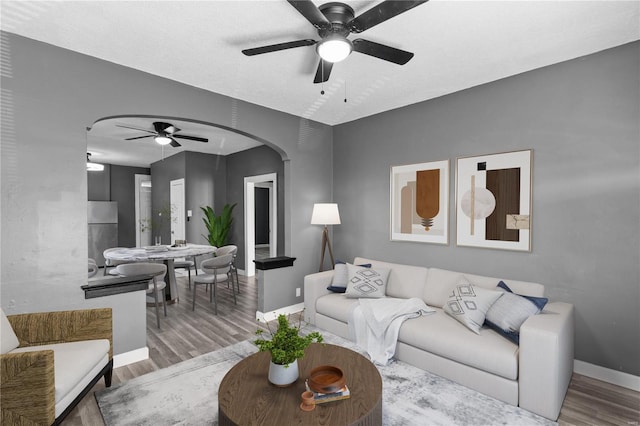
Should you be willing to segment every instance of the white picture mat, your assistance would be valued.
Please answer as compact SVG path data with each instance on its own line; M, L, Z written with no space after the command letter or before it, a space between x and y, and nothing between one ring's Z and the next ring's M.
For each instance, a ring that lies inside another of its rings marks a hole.
M457 158L456 175L456 244L460 246L469 246L524 251L531 251L531 225L532 175L531 171L532 159L532 150L519 151L462 158ZM486 187L486 173L477 171L477 163L486 162L486 170L503 169L519 167L521 171L520 178L520 215L529 215L529 229L520 229L520 241L485 240L485 220L475 220L474 224L475 232L471 235L471 222L469 218L462 210L461 199L464 194L471 189L471 176L475 175L475 187Z
M392 241L410 241L441 244L448 244L449 224L449 159L440 161L430 162L391 167L390 179L390 225ZM413 224L411 234L400 232L401 208L400 198L402 188L409 182L416 181L416 172L423 170L439 170L440 181L439 202L440 211L433 219L433 224L427 233L421 225Z

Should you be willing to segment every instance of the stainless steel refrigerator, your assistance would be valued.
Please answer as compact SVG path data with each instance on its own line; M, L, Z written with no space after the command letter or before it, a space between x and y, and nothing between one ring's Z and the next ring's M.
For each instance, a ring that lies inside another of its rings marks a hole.
M88 251L89 257L95 259L98 266L105 266L105 260L103 256L103 251L108 248L118 247L118 211L117 202L105 201L88 201Z

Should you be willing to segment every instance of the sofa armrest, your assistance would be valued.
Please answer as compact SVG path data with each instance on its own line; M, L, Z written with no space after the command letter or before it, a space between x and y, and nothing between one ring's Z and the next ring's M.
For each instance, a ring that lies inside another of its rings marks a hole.
M107 339L110 343L109 358L113 358L112 323L112 308L97 308L93 309L21 314L7 316L12 327L20 342L21 347L70 342L86 340Z
M333 278L333 270L330 270L317 273L306 275L304 279L304 290L305 320L307 322L314 325L316 324L316 300L321 296L332 293L325 288L330 286Z
M574 349L574 308L572 304L556 302L547 305L541 314L530 317L520 328L519 382L519 406L555 421L558 417L573 373Z
M54 354L53 350L44 350L29 352L0 354L0 390L1 424L52 424L55 419L55 393Z

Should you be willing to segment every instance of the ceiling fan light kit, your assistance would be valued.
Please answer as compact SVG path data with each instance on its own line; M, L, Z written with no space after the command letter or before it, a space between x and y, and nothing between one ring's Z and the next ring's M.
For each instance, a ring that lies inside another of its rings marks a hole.
M339 36L331 36L318 43L316 48L318 55L324 60L333 63L339 62L347 58L353 49L353 45L349 40Z
M411 1L385 0L356 17L353 9L344 3L334 2L324 4L318 7L310 0L288 0L289 4L294 8L315 27L321 40L306 39L241 50L244 55L250 56L307 46L316 44L316 51L320 59L313 83L323 83L328 81L332 68L333 63L339 62L345 59L354 51L403 66L413 57L413 53L363 39L348 40L348 36L352 33L360 33L398 15L428 1L422 0Z
M171 143L172 141L172 139L165 134L160 134L154 137L155 142L161 145L167 145Z
M86 165L87 171L103 171L104 169L104 165L99 163L95 163L91 161L90 156L91 158L91 153L87 153L87 163Z

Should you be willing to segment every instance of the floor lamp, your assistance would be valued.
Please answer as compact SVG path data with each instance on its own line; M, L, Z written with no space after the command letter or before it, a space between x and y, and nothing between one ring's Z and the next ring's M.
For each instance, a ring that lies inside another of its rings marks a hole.
M324 262L325 250L328 246L329 253L331 260L332 268L335 267L334 259L328 233L328 225L336 225L341 223L337 204L333 203L316 203L314 206L311 220L311 224L316 225L324 225L322 236L322 244L320 264L319 271L322 271Z

